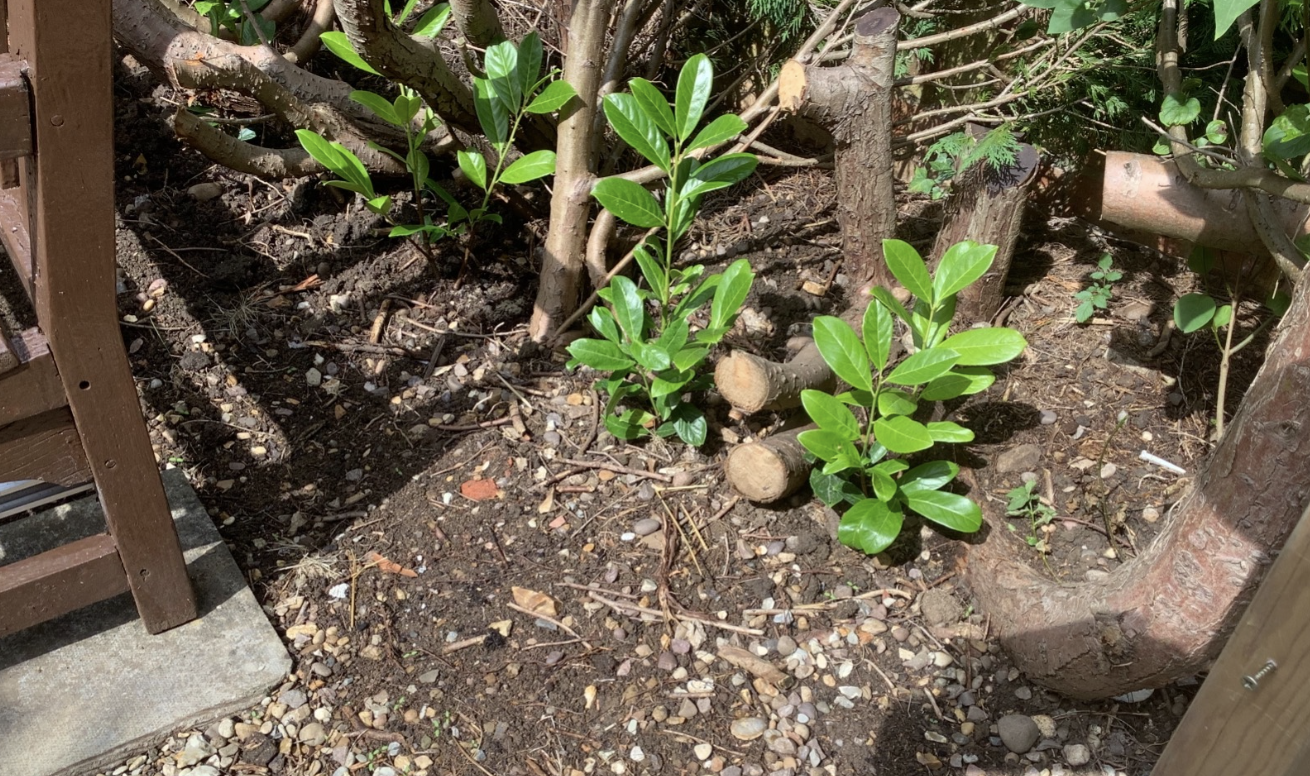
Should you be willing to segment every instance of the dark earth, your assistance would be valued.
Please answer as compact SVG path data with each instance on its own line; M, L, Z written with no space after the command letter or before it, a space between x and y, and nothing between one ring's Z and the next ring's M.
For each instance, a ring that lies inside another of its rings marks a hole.
M835 516L805 490L777 505L753 505L734 494L719 469L728 448L777 427L781 416L740 417L710 395L711 439L700 451L665 442L623 443L604 432L591 375L566 372L562 354L532 347L525 334L544 223L505 212L506 226L475 244L469 275L457 288L460 246L440 246L435 262L379 231L381 221L312 180L269 183L219 169L174 140L165 120L180 98L128 66L118 80L116 168L121 327L159 461L187 473L294 659L294 673L259 706L203 729L185 730L106 773L212 776L219 774L475 774L557 776L584 774L1148 774L1195 691L1199 676L1142 696L1085 704L1043 691L1010 666L960 582L961 542L915 525L885 555L870 558L835 542ZM946 410L978 435L952 455L975 472L975 497L1004 512L1007 491L1029 478L1057 516L1047 527L1011 520L1030 562L1063 581L1096 578L1149 542L1207 451L1219 357L1212 339L1175 333L1159 348L1174 299L1197 284L1183 262L1076 220L1030 213L1014 258L1003 322L1024 332L1031 346L987 392ZM762 167L756 177L710 202L687 250L713 267L745 255L759 276L730 346L782 358L784 342L817 314L846 308L831 176L824 170ZM1074 299L1103 251L1123 273L1109 307L1086 326L1073 322ZM900 235L927 252L941 216L938 204L906 197ZM1259 363L1254 346L1236 363L1228 406L1233 409ZM1183 477L1138 459L1143 449L1185 469Z

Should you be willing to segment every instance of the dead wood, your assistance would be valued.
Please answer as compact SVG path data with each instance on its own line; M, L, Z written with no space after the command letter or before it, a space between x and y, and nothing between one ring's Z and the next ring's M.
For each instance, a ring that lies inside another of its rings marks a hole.
M836 142L835 163L838 197L838 219L841 226L847 272L861 282L890 286L893 280L883 259L881 242L895 234L896 212L893 189L892 138L892 96L896 40L900 14L892 7L879 7L859 18L855 23L853 49L847 61L838 67L823 67L793 59L784 64L778 80L779 105L786 111L797 113L820 124L831 132Z
M719 361L715 370L715 382L717 390L735 409L747 414L768 410L776 410L792 408L800 405L800 393L806 389L832 390L835 386L835 377L824 361L813 340L806 338L789 361L781 364L743 351L735 351Z
M1029 190L1036 178L1040 160L1035 148L1022 143L1014 163L998 170L983 162L977 163L957 177L943 224L937 236L932 253L937 262L949 247L965 240L998 246L993 265L984 276L959 293L957 311L963 324L990 320L999 310L1004 298L1004 288L1022 222Z
M808 480L810 465L805 459L805 450L796 438L800 432L817 427L811 424L784 431L754 442L735 446L724 463L725 475L729 483L740 493L750 500L763 503L773 502L795 492Z

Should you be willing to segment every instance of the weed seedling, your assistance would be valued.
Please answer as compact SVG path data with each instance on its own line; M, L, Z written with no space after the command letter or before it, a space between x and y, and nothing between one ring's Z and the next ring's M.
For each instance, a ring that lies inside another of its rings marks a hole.
M1107 309L1113 294L1113 284L1123 277L1122 272L1112 269L1112 256L1104 252L1097 263L1098 269L1091 273L1091 282L1087 288L1074 294L1080 302L1075 311L1076 322L1085 323L1091 319L1097 309Z
M1006 515L1028 519L1031 530L1025 540L1032 547L1043 553L1050 549L1038 535L1039 530L1054 519L1056 512L1052 507L1042 502L1039 496L1035 491L1036 481L1032 480L1007 492L1007 497L1009 501ZM1011 531L1016 530L1010 525Z

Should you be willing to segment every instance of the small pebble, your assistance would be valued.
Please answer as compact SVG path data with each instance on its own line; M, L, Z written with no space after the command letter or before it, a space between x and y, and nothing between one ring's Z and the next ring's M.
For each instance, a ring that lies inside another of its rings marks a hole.
M661 524L659 520L652 518L645 518L634 523L632 527L632 532L638 536L647 536L661 529Z
M767 728L768 724L766 720L758 717L747 717L732 721L729 732L737 739L747 741L759 738Z

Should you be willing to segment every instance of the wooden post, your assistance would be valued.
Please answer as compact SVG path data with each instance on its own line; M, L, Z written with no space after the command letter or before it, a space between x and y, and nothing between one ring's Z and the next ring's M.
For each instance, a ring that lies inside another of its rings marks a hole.
M195 618L196 608L178 539L149 442L118 326L115 296L115 248L113 186L111 0L9 0L10 48L27 63L34 105L35 155L27 157L22 178L27 197L37 319L48 341L89 464L95 478L106 519L142 619L150 633L158 632Z
M1152 772L1154 776L1232 776L1236 774L1260 774L1264 776L1302 776L1310 771L1310 695L1305 691L1310 678L1310 662L1305 659L1310 648L1310 523L1307 509L1220 656ZM1247 677L1255 677L1270 659L1275 666L1252 683Z

